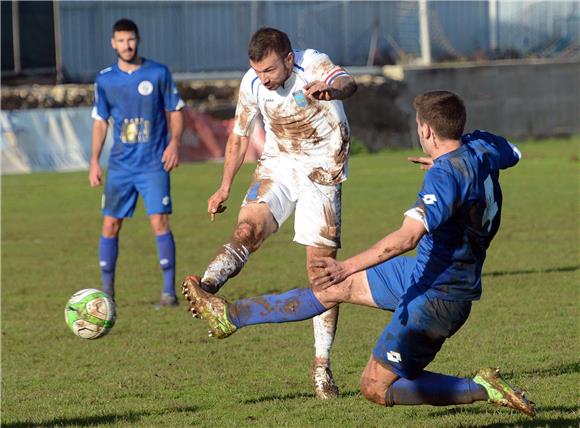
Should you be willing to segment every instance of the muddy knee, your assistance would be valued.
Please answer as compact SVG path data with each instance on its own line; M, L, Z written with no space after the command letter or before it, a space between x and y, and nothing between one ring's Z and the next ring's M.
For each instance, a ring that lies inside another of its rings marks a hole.
M259 248L264 239L264 227L258 224L246 221L243 221L238 224L234 233L234 238L245 245L252 253Z
M377 382L373 379L363 374L360 381L360 389L363 396L368 400L374 403L381 405L385 405L385 397L387 389L383 384Z
M329 286L325 285L314 285L311 277L310 280L310 287L318 298L326 303L338 303L348 302L351 300L353 283L351 278L348 278L344 281L340 283Z

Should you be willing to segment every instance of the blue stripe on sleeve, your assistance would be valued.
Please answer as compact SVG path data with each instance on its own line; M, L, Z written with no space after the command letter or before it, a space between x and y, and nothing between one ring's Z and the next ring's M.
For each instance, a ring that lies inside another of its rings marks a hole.
M254 84L259 77L255 77L252 81L251 84L251 89L253 95L254 92Z

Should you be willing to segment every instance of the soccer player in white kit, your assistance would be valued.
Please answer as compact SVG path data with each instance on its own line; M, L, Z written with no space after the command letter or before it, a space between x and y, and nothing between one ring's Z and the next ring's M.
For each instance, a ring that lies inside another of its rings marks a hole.
M313 49L293 51L287 34L272 28L262 28L252 36L248 51L250 68L242 79L236 111L234 129L227 142L221 187L208 199L208 210L213 220L216 214L226 209L222 204L228 198L233 180L243 161L248 145L252 122L260 112L264 122L266 138L263 154L258 163L253 180L241 207L236 228L230 239L221 247L201 278L194 275L187 277L183 285L183 292L187 299L188 284L194 283L215 294L227 280L240 272L252 252L256 251L267 237L276 231L291 214L295 212L295 232L294 241L305 246L307 271L310 280L316 275L316 269L310 265L315 257L335 257L340 244L341 216L341 183L347 178L347 162L350 144L349 126L341 100L350 97L357 89L356 83L342 68L332 63L328 56ZM338 396L338 389L331 373L329 356L335 334L338 315L338 306L314 319L315 355L312 372L316 396L324 399Z

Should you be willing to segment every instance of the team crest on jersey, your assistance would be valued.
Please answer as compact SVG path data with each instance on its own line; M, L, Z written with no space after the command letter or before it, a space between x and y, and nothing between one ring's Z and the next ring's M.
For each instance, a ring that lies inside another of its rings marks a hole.
M138 84L138 91L141 95L145 96L150 95L153 91L153 85L150 81L146 80L143 81Z

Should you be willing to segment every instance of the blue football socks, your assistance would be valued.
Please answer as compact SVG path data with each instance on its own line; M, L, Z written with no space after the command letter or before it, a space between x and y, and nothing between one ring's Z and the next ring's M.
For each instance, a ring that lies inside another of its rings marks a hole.
M388 389L385 398L386 406L401 405L414 405L427 404L435 406L442 406L458 404L470 404L476 401L483 401L489 399L486 390L471 379L466 378L462 378L425 371L418 378L411 380L400 378L393 383Z
M168 233L156 236L159 261L163 274L163 293L175 296L175 264L176 251L175 244L172 232L170 230Z
M118 254L118 238L107 238L101 235L99 242L99 263L101 270L103 291L113 298L114 298L115 292L114 288L116 263Z
M233 324L239 328L250 325L266 323L278 323L300 321L311 318L324 312L327 310L316 297L310 288L301 288L292 290L282 294L267 295L256 298L252 298L239 300L229 306L228 311L228 317Z

